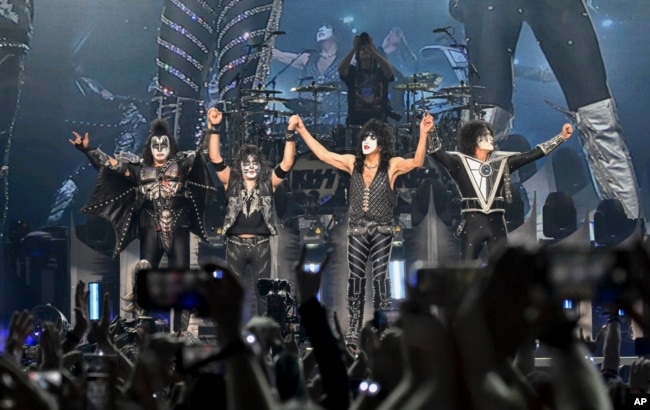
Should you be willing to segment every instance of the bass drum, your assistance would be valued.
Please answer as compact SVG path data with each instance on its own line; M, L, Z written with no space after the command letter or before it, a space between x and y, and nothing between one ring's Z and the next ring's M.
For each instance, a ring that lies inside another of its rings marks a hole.
M323 215L341 212L345 209L347 202L347 188L349 184L349 175L321 161L313 153L309 152L299 156L296 160L289 176L290 188L293 195L294 205L298 213L312 215Z

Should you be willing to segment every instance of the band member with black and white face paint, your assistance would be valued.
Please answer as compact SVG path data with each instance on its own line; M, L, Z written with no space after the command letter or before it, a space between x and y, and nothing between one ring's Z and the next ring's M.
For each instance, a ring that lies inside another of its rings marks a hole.
M250 308L250 315L265 315L267 310L266 297L260 296L256 290L257 280L271 277L271 258L270 237L277 234L273 214L273 193L286 177L293 166L295 153L295 137L294 132L297 120L289 122L286 136L283 156L280 163L271 170L258 146L246 143L240 147L231 166L226 164L221 154L219 128L223 115L217 108L209 108L208 113L208 127L211 134L209 142L209 154L218 178L225 187L227 199L227 208L224 220L223 233L226 238L226 261L231 270L244 280L251 303Z
M463 125L458 135L458 152L445 152L439 149L431 156L445 166L458 187L461 197L461 222L455 234L460 240L460 258L464 261L477 262L485 245L491 256L507 245L507 228L505 220L505 204L512 201L510 181L510 173L528 163L548 154L572 135L573 129L571 124L564 124L560 133L548 141L525 153L500 152L495 150L493 130L491 124L482 120L472 120ZM436 138L436 132L431 134Z
M420 124L420 137L413 158L403 158L395 155L393 130L390 125L377 119L371 119L365 123L359 134L359 143L356 154L340 154L328 150L313 137L305 127L299 116L295 115L290 119L290 125L297 121L296 130L316 157L328 164L351 175L349 188L348 259L349 270L347 300L349 316L349 324L345 338L350 350L356 350L360 332L363 325L366 283L366 265L371 264L373 292L373 304L375 310L392 310L392 298L388 265L391 255L394 232L394 220L393 216L396 200L394 187L397 177L424 165L427 143L427 134L434 126L433 118L427 111Z
M169 156L170 152L170 143L169 136L165 135L159 136L152 136L151 141L151 149L154 160L154 164L157 166L162 166L167 160Z
M143 146L142 157L128 153L121 153L113 157L96 148L89 148L89 137L87 133L83 136L73 131L75 138L69 140L75 147L85 153L100 171L95 191L82 211L103 216L112 223L117 234L114 257L136 237L140 239L140 264L156 268L166 254L169 267L179 269L190 268L190 232L194 232L203 239L207 240L203 224L204 208L203 194L199 194L193 189L209 189L209 173L201 155L194 151L179 151L176 141L172 135L165 119L152 120L150 134ZM194 178L199 172L192 172L194 167L199 167L203 176L198 184L187 184L188 179ZM127 295L128 301L133 299L132 295Z

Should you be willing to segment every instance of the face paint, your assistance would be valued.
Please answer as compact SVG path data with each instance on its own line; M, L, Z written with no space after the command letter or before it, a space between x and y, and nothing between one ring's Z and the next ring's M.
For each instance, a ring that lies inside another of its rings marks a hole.
M255 156L249 155L246 160L242 161L241 164L242 174L245 179L252 180L256 179L259 173L260 169L260 164L258 160Z
M323 41L329 39L334 36L333 35L333 31L332 27L328 25L323 25L325 26L320 27L317 32L316 35L316 41L318 42Z
M377 144L377 137L374 133L370 132L367 132L369 133L365 134L362 140L362 151L364 155L367 155L373 152L377 149L378 145Z
M150 147L155 163L164 163L168 159L170 152L170 141L168 135L163 135L161 136L153 136L151 139L151 143Z
M486 151L493 151L494 149L494 139L492 135L489 130L485 130L477 139L477 145L479 149Z

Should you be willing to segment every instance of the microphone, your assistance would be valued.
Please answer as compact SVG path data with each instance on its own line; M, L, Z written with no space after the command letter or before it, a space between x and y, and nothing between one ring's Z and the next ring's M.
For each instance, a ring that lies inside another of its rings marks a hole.
M287 33L284 31L271 31L273 32L269 33L270 36L275 35L284 35Z
M446 26L448 27L437 28L432 31L434 33L443 33L448 31L451 27L452 26Z
M314 49L304 49L300 51L299 54L310 53L315 53L318 51Z

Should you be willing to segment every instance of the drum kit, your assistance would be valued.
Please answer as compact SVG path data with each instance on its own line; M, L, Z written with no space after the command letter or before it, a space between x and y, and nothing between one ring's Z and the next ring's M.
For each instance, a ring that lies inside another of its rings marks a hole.
M443 149L452 150L456 149L456 135L458 130L463 123L473 119L482 118L485 114L484 110L492 106L477 103L474 94L481 86L465 84L461 81L461 85L442 88L438 88L444 78L440 75L428 72L414 74L405 78L405 80L393 86L394 90L403 91L405 95L405 105L406 123L396 126L396 135L399 148L401 138L403 148L407 150L414 150L417 145L418 134L417 129L419 120L425 111L429 111L435 116L438 133L442 140Z

